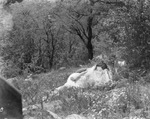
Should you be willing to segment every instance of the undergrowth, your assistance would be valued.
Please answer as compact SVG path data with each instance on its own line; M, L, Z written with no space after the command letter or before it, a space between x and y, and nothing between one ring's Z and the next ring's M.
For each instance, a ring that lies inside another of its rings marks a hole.
M73 88L65 89L61 91L56 95L53 94L54 89L62 85L66 82L67 78L70 74L76 70L76 67L71 69L67 69L58 71L53 71L49 73L37 75L33 77L32 81L24 81L24 78L19 82L19 86L22 92L23 98L23 102L25 119L28 119L28 117L33 117L36 119L48 119L51 117L47 110L50 110L62 117L64 117L70 114L78 114L86 116L91 115L98 119L104 118L107 119L122 119L133 116L140 117L147 119L150 118L150 93L149 89L150 87L149 80L149 75L142 77L138 77L138 80L134 79L136 74L132 74L129 78L125 78L121 80L116 80L115 79L113 83L109 83L102 87L98 87L95 89L81 89Z

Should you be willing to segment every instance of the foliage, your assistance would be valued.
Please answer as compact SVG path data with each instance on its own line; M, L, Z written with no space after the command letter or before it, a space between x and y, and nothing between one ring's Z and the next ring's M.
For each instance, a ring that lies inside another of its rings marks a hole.
M147 116L149 105L149 95L148 86L144 86L139 83L135 83L129 84L128 82L124 82L125 84L119 87L118 86L119 84L116 85L116 87L110 90L105 90L102 88L100 88L96 90L90 89L86 90L73 88L67 89L65 89L59 93L59 95L52 99L55 100L59 100L62 102L60 106L61 106L61 110L57 111L57 109L55 112L64 116L67 115L74 113L76 114L80 114L85 116L92 115L97 118L105 118L109 119L110 118L115 118L113 119L119 118L123 119L124 117L137 116L148 118L148 114Z
M144 0L145 1L140 1L135 4L136 5L130 4L133 6L129 9L128 16L128 22L127 20L128 26L128 31L126 31L127 38L125 40L126 51L127 51L124 55L124 57L126 57L128 61L131 65L129 66L133 69L134 68L140 68L148 70L149 68L149 48L149 39L150 35L149 28L150 30L149 21L149 15L147 14L149 10L148 5L149 7L149 2L147 2ZM130 53L130 57L129 55Z
M94 57L94 55L104 54L110 57L114 55L116 58L115 60L122 58L122 59L126 60L130 69L137 69L148 70L149 68L149 17L148 13L149 9L149 2L145 0L124 2L118 1L105 1L98 1L88 0L84 1L80 0L71 1L65 0L52 3L47 1L29 2L25 1L21 4L17 4L11 5L12 12L13 16L14 25L6 44L2 49L1 54L5 63L4 69L4 73L6 77L11 77L15 76L19 74L23 74L25 70L29 73L36 73L45 72L52 69L57 69L62 66L76 66ZM11 71L16 68L18 70ZM12 73L15 74L11 76Z
M4 72L3 72L6 77L13 77L21 74L21 75L25 73L37 73L44 72L53 68L56 69L64 65L69 66L76 65L80 63L82 63L85 58L85 56L80 54L85 54L81 44L77 42L77 38L70 34L69 34L63 30L62 26L60 26L56 19L51 11L52 7L51 3L44 1L46 2L34 2L28 3L24 2L23 8L21 4L20 6L17 4L12 6L14 18L14 25L9 38L7 41L8 42L3 48L2 46L2 51L1 56L3 57L4 65ZM13 71L12 72L13 69L18 69ZM9 75L12 74L14 75Z
M50 115L48 111L49 111L49 105L55 110L56 108L57 112L59 112L60 104L57 100L53 100L55 95L53 93L54 89L59 86L63 84L66 80L70 73L74 71L75 69L71 68L73 69L67 69L64 71L53 71L49 73L45 74L34 75L30 75L26 77L18 77L16 81L17 85L17 89L18 87L22 94L24 115L27 119L29 115L29 117L42 118L49 118Z
M122 81L114 81L114 85L110 83L96 89L84 89L71 88L60 91L59 96L52 92L55 88L60 86L65 83L68 76L78 68L69 68L71 69L58 70L49 72L45 74L45 73L37 75L31 75L25 79L23 78L17 80L18 84L23 96L23 109L25 118L31 117L38 118L49 118L50 114L47 112L50 110L63 117L74 113L77 114L83 115L87 117L91 115L96 118L107 118L107 119L111 118L116 119L118 118L123 119L124 117L137 116L137 115L142 117L149 118L149 109L150 105L149 100L150 96L149 87L149 83L144 83L142 79L138 81L132 79L135 77L131 76L128 80L123 79Z

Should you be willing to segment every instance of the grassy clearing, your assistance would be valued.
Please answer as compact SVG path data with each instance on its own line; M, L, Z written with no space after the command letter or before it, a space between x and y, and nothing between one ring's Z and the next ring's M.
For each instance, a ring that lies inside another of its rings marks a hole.
M58 70L33 76L33 80L25 82L23 78L19 85L23 95L24 114L26 118L24 119L28 119L28 117L33 117L36 119L49 119L50 117L49 110L52 111L61 117L65 117L71 114L78 114L86 116L91 115L98 119L123 119L127 119L131 117L136 117L148 119L150 118L150 83L145 83L142 79L134 82L129 79L125 80L126 79L116 81L112 84L105 85L104 87L100 87L96 89L89 89L85 90L73 88L69 89L65 89L61 91L59 95L53 95L53 90L57 87L63 85L66 81L68 76L80 68L70 68L68 69ZM146 81L148 78L146 76Z

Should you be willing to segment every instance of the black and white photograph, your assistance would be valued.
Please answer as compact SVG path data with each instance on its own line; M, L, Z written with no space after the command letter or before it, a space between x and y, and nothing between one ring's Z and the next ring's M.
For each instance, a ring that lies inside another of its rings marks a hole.
M0 119L150 119L150 0L0 0Z

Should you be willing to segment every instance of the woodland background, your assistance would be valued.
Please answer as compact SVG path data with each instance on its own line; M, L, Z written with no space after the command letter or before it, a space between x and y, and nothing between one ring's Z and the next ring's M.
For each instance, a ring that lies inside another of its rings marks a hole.
M101 0L64 0L55 2L51 2L46 0L26 1L26 0L21 3L15 3L10 6L14 24L12 30L7 37L3 38L3 42L5 42L1 44L1 56L4 62L4 67L3 74L7 77L13 77L25 73L25 71L34 73L38 71L43 72L49 71L53 69L57 69L64 66L66 67L77 66L85 64L95 56L102 54L106 55L110 59L116 58L121 58L125 60L128 64L129 69L137 69L149 70L150 65L149 61L150 55L149 39L150 33L150 19L149 14L150 6L148 0L128 0L124 1L112 0L105 1Z

